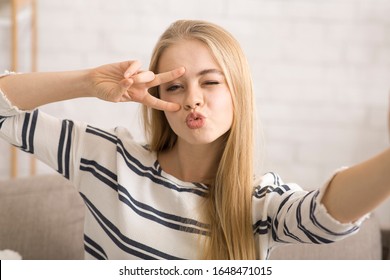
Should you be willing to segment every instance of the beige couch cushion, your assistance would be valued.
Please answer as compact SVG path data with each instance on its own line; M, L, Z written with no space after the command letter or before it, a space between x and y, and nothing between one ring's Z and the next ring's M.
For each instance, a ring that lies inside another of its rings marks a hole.
M79 195L69 182L63 178L57 175L46 175L27 178L0 182L0 250L9 249L20 253L23 259L83 259L83 233L84 205Z

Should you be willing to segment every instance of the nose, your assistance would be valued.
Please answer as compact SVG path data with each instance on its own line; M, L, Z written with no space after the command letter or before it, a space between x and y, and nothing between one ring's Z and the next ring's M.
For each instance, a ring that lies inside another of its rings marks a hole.
M204 102L202 93L200 89L197 89L193 87L191 88L189 88L186 95L183 106L185 110L193 110L197 108L202 106Z
M188 104L185 104L184 107L185 110L192 110L198 108L196 107L200 107L200 103L196 103L192 105Z

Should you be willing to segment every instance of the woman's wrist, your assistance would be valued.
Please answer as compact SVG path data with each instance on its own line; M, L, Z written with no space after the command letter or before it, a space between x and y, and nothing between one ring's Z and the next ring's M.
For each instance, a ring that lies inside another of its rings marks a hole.
M67 92L67 97L69 97L64 99L71 99L83 97L94 97L96 96L95 92L95 88L93 84L92 77L92 70L90 69L84 69L86 70L81 70L73 71L69 72L69 77L71 81L67 82L70 87Z

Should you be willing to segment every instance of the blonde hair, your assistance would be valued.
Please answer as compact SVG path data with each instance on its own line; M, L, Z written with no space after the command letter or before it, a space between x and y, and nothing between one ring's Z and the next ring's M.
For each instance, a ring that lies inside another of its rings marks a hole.
M162 34L153 51L150 66L150 71L157 71L160 57L167 48L181 40L198 40L206 45L209 49L224 73L232 97L233 107L233 123L226 136L225 145L214 181L210 187L206 203L205 219L210 225L210 237L206 238L202 253L202 259L256 259L252 218L253 159L253 95L252 82L247 61L237 40L228 32L219 26L205 21L185 20L180 20L175 22ZM159 152L173 148L178 137L171 129L165 116L164 112L143 106L144 124L151 151ZM154 88L149 91L155 96L159 96L158 88Z

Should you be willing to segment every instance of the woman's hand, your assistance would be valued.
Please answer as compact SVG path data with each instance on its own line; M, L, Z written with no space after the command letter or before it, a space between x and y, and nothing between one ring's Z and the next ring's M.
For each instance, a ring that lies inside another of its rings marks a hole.
M150 71L140 71L141 64L137 61L126 61L128 62L123 62L104 65L97 68L91 69L90 76L92 83L92 95L103 100L114 102L126 102L131 101L138 102L155 109L167 111L176 111L180 109L180 105L179 104L163 101L149 94L148 89L168 82L178 78L184 74L185 70L184 68L179 68L165 73L155 74Z

